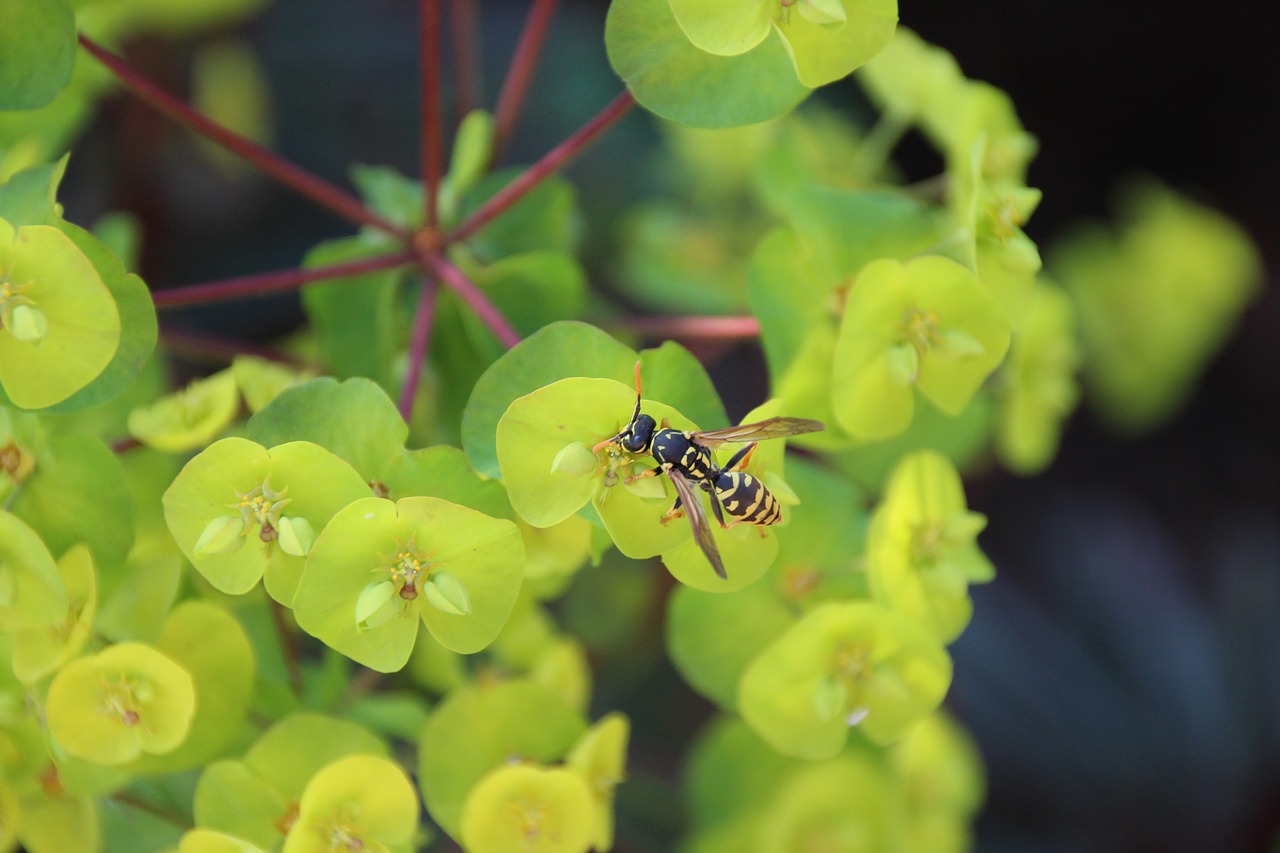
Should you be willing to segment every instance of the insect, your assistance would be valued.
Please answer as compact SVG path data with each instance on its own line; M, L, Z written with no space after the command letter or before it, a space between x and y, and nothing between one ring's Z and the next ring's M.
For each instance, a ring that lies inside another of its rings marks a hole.
M781 521L781 508L777 499L758 478L742 470L749 462L758 441L819 431L826 427L821 422L809 419L776 417L757 422L712 431L683 431L670 428L665 419L660 425L652 416L641 413L640 366L638 361L635 368L636 388L636 406L630 421L618 434L595 445L594 453L613 444L630 454L649 454L658 463L656 467L628 478L627 484L642 478L666 474L676 488L677 500L663 519L664 523L685 513L689 519L697 542L718 576L728 578L696 488L706 492L717 522L726 529L743 523L764 527ZM746 443L723 467L717 465L710 451L726 443ZM732 521L726 524L726 514Z

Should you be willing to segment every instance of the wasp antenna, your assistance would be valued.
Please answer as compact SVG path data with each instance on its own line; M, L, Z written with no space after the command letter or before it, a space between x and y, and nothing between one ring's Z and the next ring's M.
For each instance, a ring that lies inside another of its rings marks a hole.
M640 414L641 408L641 361L637 360L634 370L636 393L636 404L632 419L633 423Z

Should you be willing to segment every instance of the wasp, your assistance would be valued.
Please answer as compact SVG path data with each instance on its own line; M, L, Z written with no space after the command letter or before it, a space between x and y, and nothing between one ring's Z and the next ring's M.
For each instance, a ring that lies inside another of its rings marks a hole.
M682 431L671 428L665 418L660 425L652 416L641 413L640 362L635 365L636 406L629 422L618 434L595 445L595 453L613 444L629 454L649 454L658 466L626 479L627 484L639 479L665 474L674 485L677 495L675 503L663 518L663 524L683 514L689 518L696 541L717 574L727 580L727 575L704 510L695 490L706 491L715 519L724 529L744 523L762 527L778 523L782 517L780 503L758 478L744 471L759 441L820 431L825 428L823 423L811 419L776 417L757 422L711 431ZM711 451L727 443L745 443L724 466L717 466Z

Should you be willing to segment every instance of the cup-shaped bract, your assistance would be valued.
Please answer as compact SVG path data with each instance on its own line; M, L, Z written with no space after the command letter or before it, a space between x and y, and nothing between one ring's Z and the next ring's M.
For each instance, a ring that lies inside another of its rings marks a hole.
M242 735L246 721L246 713L254 693L256 671L253 647L245 630L231 611L209 601L190 599L182 602L171 610L155 643L156 648L181 666L191 675L200 700L191 723L189 737L176 749L160 755L144 755L124 769L139 774L175 772L201 766L221 754ZM218 637L217 642L209 643L209 637Z
M815 88L840 79L868 61L888 44L895 30L898 12L896 0L802 0L781 4L774 0L670 0L671 11L683 35L697 49L719 57L738 56L756 48L774 32L780 35L792 65L792 71L804 87Z
M1001 363L1010 342L1010 326L1001 309L971 271L948 258L928 255L905 264L886 259L870 263L858 275L849 295L835 348L832 392L835 414L844 430L863 440L885 439L904 431L913 418L915 388L942 411L955 415L962 411L989 374Z
M906 794L908 850L962 851L972 848L972 822L985 797L985 774L980 753L972 738L946 713L940 710L922 721L904 739L893 746L888 754L890 765L901 780Z
M1013 339L1000 388L1000 405L996 433L996 450L1004 464L1016 473L1028 475L1037 473L1048 465L1056 452L1064 421L1079 401L1079 389L1076 374L1082 359L1075 333L1075 305L1064 293L1053 285L1042 283L1034 291L1026 313Z
M761 737L782 753L810 759L831 758L844 747L850 727L857 726L874 742L884 744L896 740L939 705L951 682L951 661L940 642L913 621L874 602L828 603L812 610L772 644L746 669L739 687L738 704L743 717Z
M306 787L300 800L298 817L285 839L282 853L327 853L344 848L348 850L385 851L409 844L417 828L420 806L415 789L405 773L397 764L385 758L368 755L354 755L334 761L315 774Z
M781 781L763 810L759 836L759 849L773 851L808 849L887 851L915 849L904 847L905 817L903 799L895 781L869 753L851 751L830 760L804 766Z
M453 691L431 714L419 743L419 779L430 816L456 840L462 837L462 817L469 794L486 774L513 760L544 763L560 761L587 729L582 717L550 691L530 681L521 680L480 687L469 687Z
M87 546L77 545L67 551L57 562L57 569L67 593L68 607L63 619L47 626L14 632L12 665L15 675L25 683L30 684L42 679L79 653L92 632L97 600L96 579L92 557Z
M586 853L592 846L593 804L586 780L580 775L564 768L545 768L530 764L517 764L499 767L482 778L469 795L460 820L463 845L471 853L504 853L518 849L524 853Z
M192 564L220 591L235 595L246 593L263 577L268 594L284 605L291 605L312 540L339 509L369 494L369 487L351 466L322 447L308 442L292 442L269 449L243 438L226 438L214 443L190 460L164 495L165 519L177 543Z
M867 572L873 597L922 625L944 643L955 639L969 622L972 608L968 585L993 580L995 568L977 546L976 537L986 524L985 516L967 510L961 477L949 459L934 451L919 451L903 458L892 473L880 503L872 517L867 538Z
M497 442L498 459L513 508L523 519L537 528L560 523L591 501L620 551L631 558L643 559L671 550L690 537L687 523L663 524L662 518L674 502L674 490L661 477L641 479L630 485L625 481L657 466L651 455L627 453L615 444L604 447L591 460L581 453L620 433L635 409L635 391L614 380L574 377L555 382L514 401L498 423ZM679 430L695 429L694 425L676 410L661 403L644 400L641 411Z
M183 453L203 447L230 425L239 411L240 395L235 375L230 368L190 383L186 387L131 411L128 418L129 434L150 448L171 453Z
M7 631L42 628L61 620L65 614L68 601L67 593L53 558L39 536L20 519L8 512L0 509L0 630Z
M625 773L630 725L628 718L619 712L613 712L602 718L588 729L569 752L565 762L568 768L580 774L586 782L591 798L595 827L590 840L592 849L602 852L612 849L614 837L614 792L618 784L625 780Z
M275 849L297 819L299 802L311 778L325 766L339 759L358 754L387 757L387 748L381 741L362 727L352 722L310 713L297 713L284 718L263 733L240 760L227 760L215 762L206 767L196 788L193 807L197 826L242 838L266 849Z
M89 259L60 229L46 225L29 225L16 228L0 219L0 386L17 407L29 409L45 408L61 402L89 383L109 365L119 345L121 333L120 315L112 295Z
M421 622L444 647L467 654L481 650L497 636L512 611L520 588L524 555L519 530L514 524L438 498L412 497L395 502L381 498L367 498L354 502L333 517L312 548L293 605L299 626L336 650L369 667L384 672L400 670L408 660Z
M192 829L183 834L178 846L178 853L267 853L264 849L238 837L206 829Z
M175 750L187 738L197 705L192 676L170 658L146 644L129 642L111 646L96 654L74 660L59 671L50 684L46 700L46 718L51 736L72 756L105 765L121 765L144 753L161 754Z

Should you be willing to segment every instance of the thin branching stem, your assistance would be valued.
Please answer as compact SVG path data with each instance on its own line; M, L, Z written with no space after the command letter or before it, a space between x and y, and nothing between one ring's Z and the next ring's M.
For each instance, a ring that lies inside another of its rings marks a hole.
M760 334L760 322L755 316L633 316L610 319L606 324L652 337L669 338L686 338L733 340L757 338Z
M483 82L476 0L451 0L451 21L456 123L460 124L465 116L480 105Z
M421 172L424 185L426 223L428 227L437 226L439 219L438 205L440 184L443 171L443 135L441 94L442 90L441 79L442 63L440 29L440 0L419 0L420 34L419 59L421 86L421 119L420 144Z
M350 222L371 227L399 238L408 238L403 229L369 209L358 199L319 177L285 160L278 155L217 123L157 86L119 57L81 34L78 39L82 47L111 71L135 95L165 115L248 162L260 171Z
M557 6L557 0L534 0L527 17L501 90L495 112L495 154L501 152L510 138L536 67L547 28Z
M503 314L473 282L457 267L439 255L432 255L427 260L429 267L438 277L441 283L453 290L468 306L477 317L490 329L504 346L510 349L520 342L521 338Z
M414 316L406 374L398 403L398 407L403 420L408 423L412 415L418 387L427 356L435 311L438 290L434 276L424 275L422 282L418 305Z
M301 700L303 693L303 685L300 655L297 638L289 623L289 619L286 615L284 606L268 595L269 609L271 613L273 626L276 632L290 687L294 695Z
M624 90L621 94L577 131L517 177L473 212L450 236L451 242L465 239L512 206L542 180L565 165L568 161L578 154L598 136L621 118L635 102L629 91Z
M211 282L156 291L151 295L158 310L250 297L260 297L294 289L304 284L358 275L405 266L415 262L417 254L407 251L316 267L258 273Z
M110 795L110 799L120 804L139 810L181 829L188 830L193 828L193 823L184 816L175 813L125 791L119 791Z

